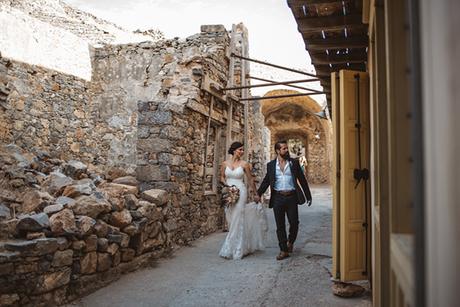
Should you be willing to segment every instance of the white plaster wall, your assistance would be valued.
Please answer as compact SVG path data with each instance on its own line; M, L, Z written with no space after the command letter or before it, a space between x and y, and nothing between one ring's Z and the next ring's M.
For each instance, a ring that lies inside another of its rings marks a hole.
M21 11L4 6L0 6L0 51L2 56L30 64L38 65L82 78L87 80L91 80L91 62L88 42L68 32L52 26L29 16Z

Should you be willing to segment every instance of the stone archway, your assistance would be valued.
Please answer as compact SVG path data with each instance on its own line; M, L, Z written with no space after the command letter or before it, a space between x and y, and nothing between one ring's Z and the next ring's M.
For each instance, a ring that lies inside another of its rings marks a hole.
M271 132L271 143L272 145L278 140L300 140L305 148L305 154L308 164L306 173L310 183L330 183L331 157L331 139L332 127L329 120L320 119L311 113L319 112L321 108L314 100L307 96L276 99L271 99L261 100L262 112L265 117L265 124ZM275 90L267 93L264 97L278 95L293 94L299 92L287 90ZM271 146L271 157L275 156L273 146Z

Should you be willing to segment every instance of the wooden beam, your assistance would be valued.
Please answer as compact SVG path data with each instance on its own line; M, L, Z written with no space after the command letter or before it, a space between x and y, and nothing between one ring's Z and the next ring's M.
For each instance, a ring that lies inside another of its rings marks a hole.
M321 30L328 31L340 30L345 28L345 27L349 28L360 27L367 27L361 23L361 18L362 20L361 14L351 14L353 15L337 16L315 17L305 17L297 19L298 29L302 34L321 31Z
M332 68L328 65L315 65L316 73L316 74L322 78L324 76L328 76L330 79L330 73L333 72L338 71L342 69L365 71L366 67L364 64L358 63L353 63L355 64L351 64L348 66L344 64L333 65Z
M363 48L368 47L368 39L367 34L366 36L344 37L337 37L322 39L310 39L304 37L305 44L307 50L325 50L329 49L330 50L338 49L355 48Z
M334 52L330 52L330 54L310 54L312 61L312 65L331 64L335 64L358 63L363 63L367 61L367 52L356 52L345 54L337 54Z
M252 76L248 76L248 78L261 81L272 83L277 83L277 82L272 80L256 77ZM288 87L297 88L297 89L310 90L314 91L314 90L304 87L300 86L292 85L292 82L288 83L290 84L284 84ZM315 80L319 81L320 79L318 78L316 79L309 79L311 80Z
M289 7L299 7L305 5L325 4L341 2L343 1L340 0L287 0L287 3Z
M324 92L316 92L312 93L305 93L291 94L272 96L254 97L247 98L243 99L240 99L240 101L251 101L258 100L275 99L293 97L306 96L319 95L327 94Z

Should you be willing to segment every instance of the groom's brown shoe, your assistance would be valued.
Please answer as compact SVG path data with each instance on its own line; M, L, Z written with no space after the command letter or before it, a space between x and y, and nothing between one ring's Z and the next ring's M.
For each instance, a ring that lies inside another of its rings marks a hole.
M277 257L275 258L278 260L282 260L289 257L289 253L287 252L281 251Z
M288 253L292 253L293 251L293 243L288 242L287 245L287 247Z

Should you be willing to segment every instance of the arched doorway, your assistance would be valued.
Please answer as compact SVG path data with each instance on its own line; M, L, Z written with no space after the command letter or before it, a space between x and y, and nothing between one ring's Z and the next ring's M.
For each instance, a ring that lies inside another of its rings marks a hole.
M275 154L273 147L274 143L279 140L286 140L290 148L291 155L298 157L304 156L307 162L306 171L306 176L310 183L330 183L331 157L331 124L329 120L323 120L312 114L320 111L321 107L311 98L305 96L280 99L269 99L261 101L262 107L262 112L265 117L265 124L269 129L271 133L271 157L273 158ZM267 93L265 96L271 96L297 93L296 91L282 90L275 90Z

